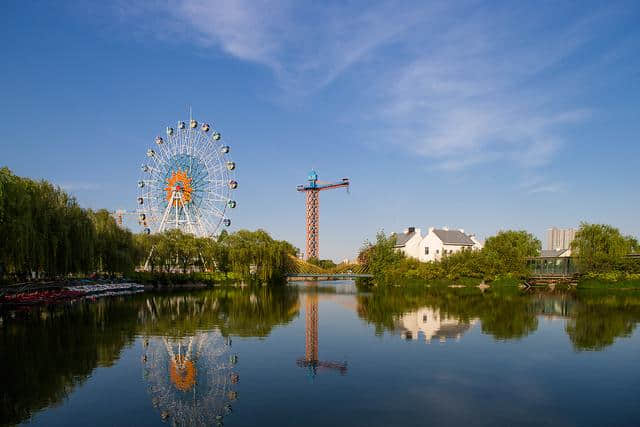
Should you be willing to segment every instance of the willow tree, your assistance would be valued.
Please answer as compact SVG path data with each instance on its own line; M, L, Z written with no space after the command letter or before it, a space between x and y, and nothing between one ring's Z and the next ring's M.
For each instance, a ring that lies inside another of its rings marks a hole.
M142 254L132 233L128 230L124 229L118 225L110 213L103 209L94 213L91 212L96 232L95 257L99 271L110 273L123 272L130 272L139 264L142 258Z
M624 257L628 254L636 251L640 248L638 242L634 237L622 235L618 229L610 225L602 224L591 224L583 222L580 227L571 245L573 255L577 257L578 265L579 269L583 272L605 272L615 270L618 265L623 264Z
M255 231L240 230L227 236L225 242L228 248L229 259L233 273L234 272L244 279L254 279L262 281L273 281L284 276L289 265L290 255L295 255L296 249L288 242L275 240L265 231L260 229Z
M75 198L69 195L61 189L45 181L37 181L13 175L7 168L1 168L0 174L0 274L15 277L28 277L34 274L40 277L52 277L73 273L86 273L92 271L96 266L105 271L114 272L127 272L137 263L138 252L132 234L118 226L108 212L104 210L94 213L79 206Z

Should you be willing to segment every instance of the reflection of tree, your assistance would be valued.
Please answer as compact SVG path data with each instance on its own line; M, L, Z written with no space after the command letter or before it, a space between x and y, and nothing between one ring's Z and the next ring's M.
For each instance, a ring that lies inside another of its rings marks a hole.
M94 303L78 302L71 305L38 308L18 315L16 319L9 321L5 319L5 324L0 329L0 424L12 424L21 422L42 408L56 404L65 398L77 386L83 383L97 366L111 366L118 357L122 348L134 340L136 323L136 312L124 298L98 300Z
M519 297L487 298L486 303L481 305L480 310L481 310L482 330L484 333L492 335L495 339L515 339L524 337L537 330L538 322L532 299L530 298L518 296Z
M252 289L231 288L172 294L149 294L140 309L141 330L150 335L172 335L177 336L194 333L199 330L207 330L218 327L223 335L254 336L268 336L274 326L288 323L297 315L299 308L297 290L288 288L273 290L265 288Z
M636 293L623 292L614 294L604 294L597 292L580 292L580 302L566 326L566 330L576 350L601 350L613 344L616 338L630 336L640 319L640 294Z
M393 331L397 328L397 321L403 314L416 311L421 308L430 308L438 312L439 316L451 318L462 324L468 324L478 317L482 321L482 331L499 339L511 339L523 337L536 330L537 326L536 314L532 307L533 303L530 297L514 292L508 291L499 293L483 292L475 288L446 288L414 291L391 289L365 296L358 296L358 311L360 316L376 326L377 333L381 333L386 330Z
M426 290L388 289L358 296L358 314L365 320L375 325L377 333L397 330L397 322L403 315L424 308L438 311L441 315L458 319L462 324L474 318L480 318L483 332L497 339L516 339L526 337L538 328L538 316L550 316L568 319L566 330L576 350L601 350L614 343L616 338L631 335L640 319L640 293L627 291L618 293L587 291L560 293L523 293L515 289L494 290L483 293L476 289L436 288Z
M173 337L178 338L194 336L200 331L219 329L223 335L267 336L276 325L289 323L298 313L297 290L243 289L233 288L162 294L151 294L103 299L93 302L85 301L57 306L36 308L16 315L16 319L12 319L10 314L0 313L0 402L0 424L15 424L29 418L34 412L60 402L88 377L97 366L109 366L117 360L124 346L132 342L136 335ZM177 370L176 374L183 375L186 371Z

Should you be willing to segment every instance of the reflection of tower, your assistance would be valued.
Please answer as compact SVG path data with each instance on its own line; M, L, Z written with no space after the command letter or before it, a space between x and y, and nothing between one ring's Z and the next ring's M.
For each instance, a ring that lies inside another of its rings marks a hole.
M318 296L315 292L307 295L306 300L305 331L305 359L307 363L318 363Z
M318 296L317 289L312 289L306 295L305 332L305 357L297 360L298 366L307 368L312 378L316 375L318 368L330 369L339 371L343 376L347 371L347 366L346 362L319 361L318 326Z

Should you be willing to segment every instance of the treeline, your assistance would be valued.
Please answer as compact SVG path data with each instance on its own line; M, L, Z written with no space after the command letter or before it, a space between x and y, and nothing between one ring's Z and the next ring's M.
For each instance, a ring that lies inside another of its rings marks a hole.
M57 278L72 274L85 275L95 272L110 274L129 274L139 267L147 266L151 271L174 275L179 272L218 272L225 278L270 282L282 279L291 266L292 258L299 252L290 243L273 239L265 230L250 231L242 230L229 234L224 232L216 238L199 238L173 229L160 234L134 234L119 226L107 210L82 209L74 198L61 189L45 181L37 181L16 176L7 168L1 168L0 174L0 279L7 281L19 281L44 278Z
M93 211L81 208L75 199L59 188L45 181L37 181L16 176L7 168L1 168L0 176L0 277L21 280L37 277L54 277L71 273L89 273L97 270L111 273L131 271L137 264L141 256L131 232L118 227L115 221L106 210Z
M358 259L374 277L374 282L383 285L396 285L403 284L409 280L454 280L467 278L479 280L494 280L500 276L521 277L526 276L528 272L526 262L526 258L538 255L540 248L540 241L531 234L524 231L502 231L495 236L488 238L482 250L461 251L443 256L440 261L422 262L416 259L407 257L402 253L394 248L396 240L395 234L387 236L382 232L378 232L375 243L366 242L358 255Z
M443 256L441 260L429 262L421 262L413 258L409 258L395 249L395 235L386 236L383 232L378 233L375 243L366 242L360 251L358 259L374 277L374 283L396 285L413 280L435 281L440 280L460 280L469 279L475 282L483 280L490 281L501 279L519 279L527 277L530 273L527 260L540 254L541 242L527 231L503 231L487 239L482 250L463 251ZM582 223L572 244L572 256L576 263L579 272L588 276L602 279L621 280L636 279L640 273L640 261L627 255L639 252L640 246L636 238L622 235L618 229L608 225Z
M286 241L275 240L264 230L251 231L241 230L230 234L224 231L216 238L200 238L174 229L158 234L136 236L139 245L144 253L150 254L146 261L146 268L152 272L171 272L218 271L226 278L231 277L243 280L258 280L264 282L280 281L291 268L292 259L298 252L296 248Z

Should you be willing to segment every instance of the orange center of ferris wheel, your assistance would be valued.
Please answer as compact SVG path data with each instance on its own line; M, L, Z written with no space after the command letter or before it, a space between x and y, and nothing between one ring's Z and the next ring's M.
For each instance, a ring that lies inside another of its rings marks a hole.
M191 202L191 194L193 190L191 185L192 179L188 176L186 171L177 170L167 180L167 187L165 188L166 194L166 200L173 203L174 207L179 205L179 199L175 198L172 200L174 194L180 193L184 204Z

